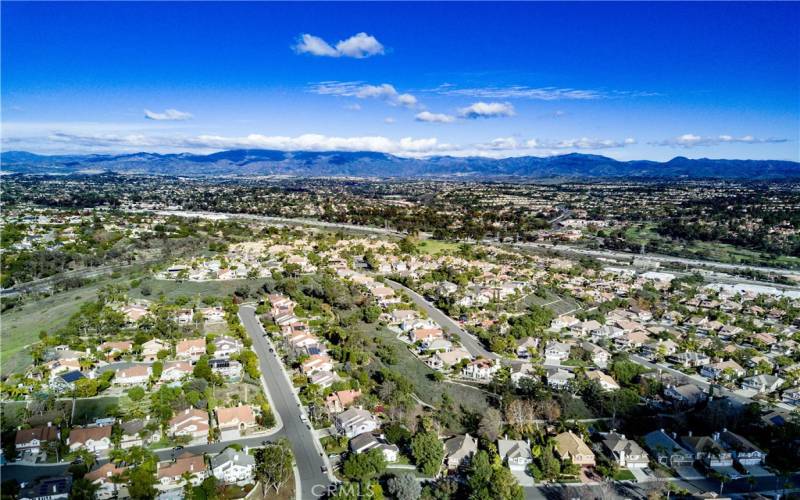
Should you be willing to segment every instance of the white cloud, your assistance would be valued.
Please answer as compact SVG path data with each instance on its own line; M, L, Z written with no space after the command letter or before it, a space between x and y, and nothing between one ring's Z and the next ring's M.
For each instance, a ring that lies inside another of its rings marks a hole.
M53 132L41 140L51 145L51 149L57 149L75 151L163 151L215 151L233 149L270 149L286 151L361 151L382 152L405 156L423 156L457 149L457 146L441 143L435 137L423 138L406 137L396 140L381 136L363 136L341 137L318 134L304 134L297 136L270 136L259 134L251 134L244 136L226 136L206 134L194 136L155 136L136 133L85 133ZM24 139L3 137L3 143L10 144L25 143ZM60 144L61 148L53 148L55 144Z
M162 113L155 112L145 109L144 114L146 119L158 121L183 121L191 119L194 116L190 113L181 111L174 109L167 109Z
M701 136L688 133L673 138L649 143L652 145L674 147L691 148L701 146L712 146L722 144L770 144L787 142L787 139L781 138L757 138L751 135L746 135L738 137L729 135L707 136Z
M361 99L376 99L383 100L392 105L413 108L419 103L416 97L407 93L399 93L393 85L386 83L378 85L366 84L362 82L344 82L330 81L316 84L311 87L312 92L322 95L329 95L351 97L355 97Z
M477 102L467 107L459 109L459 115L464 118L472 119L483 118L504 117L513 116L515 113L514 107L509 103L491 102L492 103L482 102Z
M301 54L306 53L316 56L327 57L347 57L359 59L384 54L384 47L375 37L363 32L357 34L336 43L335 47L331 45L322 38L309 34L302 34L297 43L293 48L296 52Z
M361 105L357 103L355 103L345 106L345 110L346 109L353 111L359 111L362 109Z
M454 116L442 113L433 113L428 111L424 111L419 113L415 117L416 121L434 123L451 123L455 121L455 117Z
M626 91L608 91L589 89L579 89L552 87L539 87L519 86L468 88L455 88L451 85L437 87L434 92L445 95L464 96L487 99L529 99L550 101L561 100L589 100L625 97L646 97L660 94L652 92Z
M395 118L391 117L387 117L383 119L386 124L393 124L396 122Z

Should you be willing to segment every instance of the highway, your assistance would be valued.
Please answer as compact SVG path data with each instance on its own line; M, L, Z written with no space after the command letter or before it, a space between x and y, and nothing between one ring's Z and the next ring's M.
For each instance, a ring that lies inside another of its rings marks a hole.
M800 277L800 271L788 269L740 264L733 264L655 254L646 254L642 255L625 252L605 250L595 250L566 245L558 245L530 242L532 243L510 243L509 245L522 248L532 248L543 249L565 253L574 253L596 257L604 257L620 259L631 259L639 257L658 262L679 264L697 267L707 267L719 269L730 272L747 271L757 271L767 273L771 273L789 276ZM497 241L483 240L484 244L497 244Z
M485 349L479 340L460 327L457 323L416 292L394 281L386 279L386 282L391 288L405 292L417 306L421 307L428 315L432 319L440 325L446 332L459 338L461 343L468 352L475 358L480 357L491 359L498 359L497 355Z

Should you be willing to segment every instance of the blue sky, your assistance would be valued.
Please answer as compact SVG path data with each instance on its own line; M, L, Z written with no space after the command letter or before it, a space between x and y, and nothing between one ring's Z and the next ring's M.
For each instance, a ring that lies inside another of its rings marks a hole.
M507 4L411 3L284 4L272 3L2 3L2 148L48 153L81 152L183 151L204 152L235 148L375 150L416 157L437 154L503 156L564 154L577 151L627 159L667 159L680 155L690 157L800 159L800 5L755 3L511 3Z

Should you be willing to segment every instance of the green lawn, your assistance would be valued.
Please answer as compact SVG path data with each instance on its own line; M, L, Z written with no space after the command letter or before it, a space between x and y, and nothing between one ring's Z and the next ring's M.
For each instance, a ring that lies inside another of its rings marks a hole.
M198 299L208 296L215 296L219 297L230 296L239 286L247 286L254 292L267 282L272 281L271 278L259 278L257 279L245 279L225 281L212 281L194 282L188 281L178 282L170 280L162 280L150 279L142 281L142 285L147 286L151 291L150 295L144 297L141 292L141 287L132 290L128 293L133 299L140 298L155 300L163 293L167 300L182 296Z
M614 474L613 479L617 481L635 481L635 477L629 469L625 468L619 470Z
M418 250L424 254L435 255L446 251L457 250L459 246L458 244L437 240L423 240L418 245Z

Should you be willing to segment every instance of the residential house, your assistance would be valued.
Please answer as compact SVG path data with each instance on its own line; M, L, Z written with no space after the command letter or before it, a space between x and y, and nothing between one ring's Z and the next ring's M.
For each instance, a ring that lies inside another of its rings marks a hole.
M693 454L695 459L703 461L708 467L728 467L733 465L733 454L726 449L720 441L720 437L719 433L715 433L711 436L693 436L690 431L689 435L681 437L681 441L688 450Z
M29 452L35 455L39 453L42 447L49 443L58 441L59 437L58 428L49 423L45 426L34 427L27 429L20 429L16 431L15 442L15 448L18 453L22 453Z
M778 390L783 385L784 381L783 379L774 375L762 374L745 378L741 384L743 388L754 390L761 394L770 394Z
M132 365L126 368L122 368L115 370L115 376L113 380L114 385L126 387L135 385L142 386L147 384L152 373L152 367L145 365Z
M165 342L158 339L152 339L142 344L142 355L143 361L148 362L153 362L158 360L158 353L162 351L169 351L170 347L168 343Z
M209 418L208 413L202 410L189 408L179 413L170 420L168 424L169 433L174 436L186 436L193 440L207 440L209 431Z
M516 353L517 357L524 359L536 356L538 353L538 348L540 340L529 336L521 339L517 339Z
M732 360L728 360L703 366L700 371L700 374L705 377L715 380L730 380L742 377L747 373L739 364Z
M555 359L561 361L567 360L569 357L571 348L570 344L554 341L550 341L546 344L545 351L545 358Z
M114 341L112 342L104 342L99 345L98 350L106 355L107 359L116 359L124 353L131 352L134 343L130 341Z
M690 367L698 367L709 364L711 360L708 356L703 353L690 351L677 353L669 357L668 360L674 363L687 368Z
M75 384L78 380L86 378L80 371L75 370L61 374L53 378L50 382L50 386L55 392L60 393L69 392L75 390Z
M214 357L222 359L230 359L231 356L239 353L243 348L243 343L238 339L228 336L222 336L214 339Z
M439 370L446 370L457 364L464 359L471 359L469 352L462 348L457 348L447 352L436 352L427 358L425 362L431 368Z
M500 368L500 364L493 360L481 358L470 362L462 369L462 377L474 380L483 381L489 381L492 377Z
M555 452L562 461L568 459L574 464L581 466L595 466L595 455L582 439L571 431L567 431L557 435L554 439L555 443Z
M213 372L219 375L224 379L228 381L237 381L241 379L243 371L243 368L241 363L237 361L226 359L213 359L209 361L209 366Z
M120 490L125 489L124 482L120 485L115 482L114 477L119 478L126 469L126 467L118 467L112 463L107 463L84 475L84 478L97 487L94 496L95 500L106 500L120 496Z
M191 362L196 363L202 355L206 354L206 342L205 338L200 338L198 339L192 339L180 341L177 343L176 350L176 356L178 359Z
M599 368L606 368L608 364L610 357L610 353L604 349L594 344L587 342L583 342L581 346L591 357L592 362Z
M217 424L220 430L220 434L221 440L227 440L236 439L243 435L244 432L256 426L256 419L252 407L248 405L240 405L240 406L228 408L215 408Z
M164 363L160 379L161 382L172 382L180 380L186 376L192 374L193 369L189 362L183 361L177 361L173 362L168 362Z
M800 385L792 388L785 390L782 395L781 401L792 406L800 407Z
M246 448L242 451L238 451L232 448L226 448L225 450L210 459L211 473L220 482L224 484L230 484L245 485L253 482L253 476L256 463L254 457L248 453Z
M604 391L612 391L620 389L619 385L612 377L605 373L599 370L592 370L586 373L586 377L591 381L596 381Z
M468 465L470 460L478 450L478 443L476 439L468 434L464 434L450 438L444 442L445 454L444 464L450 471L455 470L463 466Z
M336 373L329 370L320 370L312 373L309 378L310 383L314 384L324 389L331 386L335 382L339 380L339 377Z
M530 445L529 441L504 439L498 439L498 453L502 461L507 464L512 471L525 471L527 467L532 461Z
M763 464L766 458L766 453L752 443L752 442L740 435L724 429L719 435L719 439L732 454L734 459L742 465L758 465Z
M349 448L352 453L359 454L373 449L377 449L381 451L386 462L391 463L398 461L399 449L396 445L388 443L382 438L376 436L370 432L365 432L352 438L349 443Z
M71 453L79 449L85 449L93 453L100 453L108 451L111 447L111 441L112 425L78 428L73 428L67 438L66 442Z
M669 436L663 429L646 434L643 438L645 445L657 462L664 466L673 468L691 466L694 461L694 457L692 453L679 444L674 438Z
M301 364L301 369L304 374L309 375L319 371L333 371L333 363L330 357L326 354L312 355Z
M703 390L696 385L691 383L690 383L677 386L669 384L664 390L664 396L675 403L678 407L692 407L706 400L708 396Z
M529 363L519 363L511 366L510 380L515 387L519 387L519 385L522 379L527 378L533 379L537 376L534 370L533 364Z
M355 402L355 400L361 396L361 391L357 390L344 390L335 392L327 397L325 404L327 411L331 414L335 414L340 413Z
M351 439L356 436L365 432L371 432L378 428L378 424L377 420L369 411L357 408L351 408L339 414L334 417L334 424L338 433L346 436Z
M150 422L150 417L148 416L144 419L136 419L120 423L121 432L120 447L126 449L136 446L144 447L154 441L155 437L154 433L146 428Z
M547 382L550 387L554 389L561 390L567 388L575 376L572 372L561 369L550 369L547 373Z
M26 484L20 490L16 497L19 500L59 500L68 498L71 490L72 482L72 476L66 475L64 476L50 477L38 479Z
M649 462L649 458L645 451L633 440L627 439L625 435L613 431L605 435L603 442L604 447L619 466L625 468L644 468L648 466Z
M434 339L440 339L444 337L443 331L439 328L419 328L412 330L409 334L409 338L412 343L421 342L428 342Z
M182 487L187 481L183 478L188 475L188 483L194 486L199 486L207 476L207 469L203 454L195 455L186 451L175 460L170 462L159 462L157 468L158 489L164 490Z

